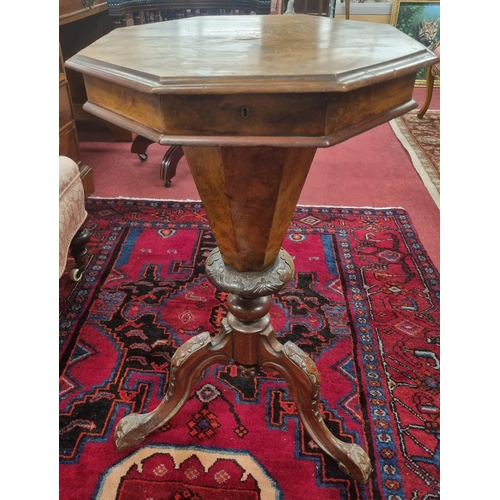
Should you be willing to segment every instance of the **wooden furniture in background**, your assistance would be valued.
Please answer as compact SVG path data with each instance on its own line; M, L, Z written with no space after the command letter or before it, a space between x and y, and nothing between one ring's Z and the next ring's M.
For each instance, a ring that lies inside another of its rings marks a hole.
M309 14L322 16L335 17L337 0L288 0L286 6L285 13L289 14L293 13L298 14ZM349 15L350 0L342 0L345 5L345 19L349 19L350 13Z
M184 155L182 147L179 145L172 145L167 150L162 160L160 170L160 178L164 183L165 187L170 187L173 178L175 177L178 164L181 159ZM131 148L131 152L137 154L141 161L146 161L148 157L147 152L147 148L157 141L150 140L138 135L133 140Z
M114 29L113 22L108 12L108 3L104 0L59 0L59 41L64 61L88 45ZM87 99L84 82L81 74L68 69L67 78L70 88L76 124L102 125L101 121L97 122L95 117L83 111L83 105ZM130 133L112 124L106 123L107 127L111 129L116 140L131 141L132 137Z
M107 0L59 0L59 24L64 24L78 20L107 10L108 8Z
M161 0L157 1L135 0L108 0L110 14L116 27L132 26L171 20L186 17L193 17L203 15L227 15L236 14L240 15L259 14L270 14L271 0ZM176 145L170 147L166 152L162 160L160 170L160 177L166 187L170 187L179 161L183 156L182 146ZM141 161L147 161L147 148L153 141L137 135L132 141L131 152L137 154Z
M330 0L288 0L285 12L287 14L310 14L322 16L335 17L336 0L333 0L330 6Z
M108 0L109 14L113 19L116 26L128 26L175 19L181 17L190 17L200 15L206 15L229 14L236 11L242 14L270 14L271 0L154 0Z
M426 75L426 95L424 103L422 107L417 114L418 119L422 119L423 118L428 109L432 99L433 90L435 85L436 80L440 78L440 62L427 68ZM434 51L439 58L440 56L440 42Z
M82 49L113 29L113 24L108 12L108 6L106 0L59 0L59 39L62 55L64 61ZM71 91L74 110L77 120L96 119L81 110L87 99L82 75L71 70L67 70L67 77Z
M59 155L71 158L78 166L80 172L80 176L84 187L85 195L88 196L94 191L94 184L93 175L90 167L82 163L75 120L74 115L70 89L67 79L60 46L59 49Z
M119 451L140 444L150 433L166 424L187 401L200 375L210 364L235 362L243 377L252 377L257 369L279 371L285 378L300 417L311 438L338 463L340 470L365 483L371 474L371 460L359 445L341 441L330 432L322 417L320 401L320 377L314 361L292 342L281 344L276 337L270 319L271 295L284 288L294 275L293 259L281 246L317 148L331 146L414 109L416 104L412 98L417 71L436 62L436 55L391 25L331 19L325 16L295 15L200 17L117 29L69 59L66 65L84 74L88 98L84 109L159 144L181 144L218 246L205 260L208 280L227 295L228 314L215 338L206 332L196 335L178 349L172 359L167 393L158 407L146 414L131 413L120 421L115 431L115 445Z

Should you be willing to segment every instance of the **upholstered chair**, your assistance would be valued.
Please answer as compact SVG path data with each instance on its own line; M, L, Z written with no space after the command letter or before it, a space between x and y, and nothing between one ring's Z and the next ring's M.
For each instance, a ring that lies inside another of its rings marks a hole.
M86 245L90 238L90 233L86 228L82 227L87 217L84 190L77 164L68 157L60 156L59 161L59 279L63 274L66 267L69 252L75 261L76 267L70 271L69 276L72 281L80 281L86 264Z

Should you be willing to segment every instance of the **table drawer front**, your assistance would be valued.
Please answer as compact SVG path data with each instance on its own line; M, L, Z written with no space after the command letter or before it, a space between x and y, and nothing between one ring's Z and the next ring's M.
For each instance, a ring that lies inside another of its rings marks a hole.
M59 127L60 129L70 122L73 118L71 103L69 92L69 86L66 80L60 83L59 96Z
M323 135L327 100L326 94L301 94L300 99L294 94L238 94L232 95L162 95L162 114L164 118L163 134L191 135L268 136L310 136Z
M104 82L92 76L85 75L85 80L88 102L121 117L146 127L160 134L172 136L270 136L283 136L287 137L323 135L328 98L327 93L301 94L300 100L296 94L252 94L218 95L166 94L146 93L108 81Z

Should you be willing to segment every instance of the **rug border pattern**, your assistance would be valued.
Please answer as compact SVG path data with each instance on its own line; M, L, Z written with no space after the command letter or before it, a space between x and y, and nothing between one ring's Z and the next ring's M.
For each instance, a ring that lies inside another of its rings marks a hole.
M397 117L389 122L394 133L403 146L407 151L416 170L429 193L439 209L440 207L440 195L439 182L432 180L436 175L435 169L430 163L426 155L407 128L402 117ZM427 112L440 114L440 110L430 110ZM417 111L412 111L411 113L416 115Z

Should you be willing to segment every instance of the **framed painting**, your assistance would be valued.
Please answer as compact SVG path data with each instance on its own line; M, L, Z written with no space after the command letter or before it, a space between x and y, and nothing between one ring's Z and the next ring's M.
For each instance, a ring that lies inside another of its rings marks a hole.
M393 0L391 15L391 24L406 34L415 39L433 51L440 45L440 4L439 0ZM415 85L421 87L425 86L425 79L426 69L422 69L417 73Z

